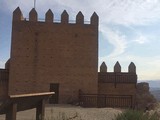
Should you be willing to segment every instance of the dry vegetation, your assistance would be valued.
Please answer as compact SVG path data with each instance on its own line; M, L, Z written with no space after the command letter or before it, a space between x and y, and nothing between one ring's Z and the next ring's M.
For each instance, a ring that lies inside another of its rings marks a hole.
M124 110L120 109L106 108L83 108L74 106L66 105L47 105L46 110L45 120L115 120L115 116L122 113ZM35 120L35 109L30 110L21 112L18 112L17 116L17 120ZM146 113L147 115L151 115L156 113L159 117L160 119L160 104L157 104L157 108L156 106L155 110L147 111ZM5 116L3 115L4 116L0 116L0 120L5 120ZM157 120L156 118L155 120Z
M115 114L121 113L121 111L120 109L106 108L100 108L102 109L96 108L84 108L78 107L67 105L55 105L57 106L51 105L53 106L47 106L46 109L45 116L46 120L64 120L62 119L58 119L61 118L64 116L67 118L75 118L73 119L69 119L72 120L112 120L112 118L115 118ZM17 120L35 120L35 109L30 110L21 112L18 112L17 116ZM0 120L5 120L4 116L0 116Z

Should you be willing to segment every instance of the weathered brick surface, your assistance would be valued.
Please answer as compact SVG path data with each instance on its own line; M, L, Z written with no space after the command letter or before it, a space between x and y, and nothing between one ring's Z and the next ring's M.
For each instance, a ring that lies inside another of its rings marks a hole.
M120 62L116 62L115 66L114 67L114 72L107 72L107 67L105 63L106 62L103 62L100 67L101 68L99 73L98 74L98 93L101 94L119 95L131 95L135 97L136 91L137 78L136 71L136 67L132 61L128 67L128 72L121 72L121 67L119 63Z
M119 84L117 83L116 87L114 83L99 83L98 88L99 93L101 94L105 94L118 95L135 95L136 89L135 85L133 84L126 84L125 83L121 84L123 83Z
M122 95L132 95L133 100L134 102L135 96L137 79L136 70L136 66L132 62L128 68L128 72L122 73L120 65L118 61L114 67L114 72L107 72L107 67L103 61L103 63L100 68L100 72L97 74L98 62L98 17L95 12L91 17L91 21L90 24L84 24L84 18L83 13L79 12L76 17L76 23L69 23L69 17L68 12L64 11L61 16L61 22L57 23L53 22L54 16L50 9L46 14L45 21L37 21L38 17L37 13L33 8L31 11L29 17L29 21L25 20L19 8L17 8L13 13L12 33L11 56L10 60L6 64L6 70L0 70L0 98L6 95L22 94L27 93L45 92L50 91L50 83L59 83L59 103L66 103L74 101L78 99L78 92L80 88L84 94L99 94ZM5 72L9 69L9 73ZM9 78L9 85L8 82L8 76Z
M97 93L97 89L98 75L97 71L98 65L98 26L91 24L76 24L67 23L67 24L47 22L32 21L18 20L13 20L12 31L12 38L11 55L10 64L9 87L9 94L19 94L28 93L49 91L50 83L59 83L59 90L60 102L66 102L78 99L78 90L80 89L87 93Z

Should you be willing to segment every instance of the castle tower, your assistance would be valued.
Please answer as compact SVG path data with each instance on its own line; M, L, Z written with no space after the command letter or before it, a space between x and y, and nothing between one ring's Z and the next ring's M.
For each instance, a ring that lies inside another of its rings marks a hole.
M107 72L107 67L105 63L106 62L103 62L100 67L100 72Z
M121 72L121 67L118 61L117 61L114 67L114 72L118 72L117 73Z
M30 11L29 16L29 20L23 20L21 12L18 7L13 13L12 37L11 52L10 66L9 83L9 95L29 93L39 92L56 91L57 95L57 103L66 103L78 100L78 92L80 88L84 93L93 94L97 94L98 81L98 77L97 73L98 69L98 17L95 12L91 17L91 24L84 24L84 15L80 12L78 13L76 18L75 23L69 23L69 15L65 10L61 15L61 22L54 22L54 15L51 10L46 11L45 21L38 21L38 14L34 8Z

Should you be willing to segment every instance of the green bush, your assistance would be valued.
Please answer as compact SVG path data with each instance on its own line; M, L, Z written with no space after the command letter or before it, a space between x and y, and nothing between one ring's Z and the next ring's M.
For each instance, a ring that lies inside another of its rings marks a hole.
M116 120L159 120L157 115L155 114L148 116L150 115L144 114L145 113L141 111L131 110L127 110L123 112L124 113L119 114L116 116Z

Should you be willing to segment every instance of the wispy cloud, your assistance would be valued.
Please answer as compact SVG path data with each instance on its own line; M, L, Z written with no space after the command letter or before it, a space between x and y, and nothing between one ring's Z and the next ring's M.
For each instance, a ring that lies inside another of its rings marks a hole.
M127 46L127 42L125 34L124 36L120 31L115 31L106 27L102 27L104 28L101 28L101 31L105 39L109 41L114 47L114 49L109 55L109 57L115 57L119 55L124 53Z
M143 35L140 35L133 41L138 43L141 44L148 43L149 41L147 37Z
M103 19L104 22L109 21L107 22L111 23L126 25L144 25L149 24L149 23L160 19L160 11L159 4L160 6L160 1L154 1L140 0L133 0L135 1L129 0L122 0L124 1L117 0L113 0L113 2L109 2L108 0L108 3L111 3L107 6L105 3L101 3L101 6L106 6L105 12L101 13L104 15L102 16L106 15L108 16L104 18L106 19Z

